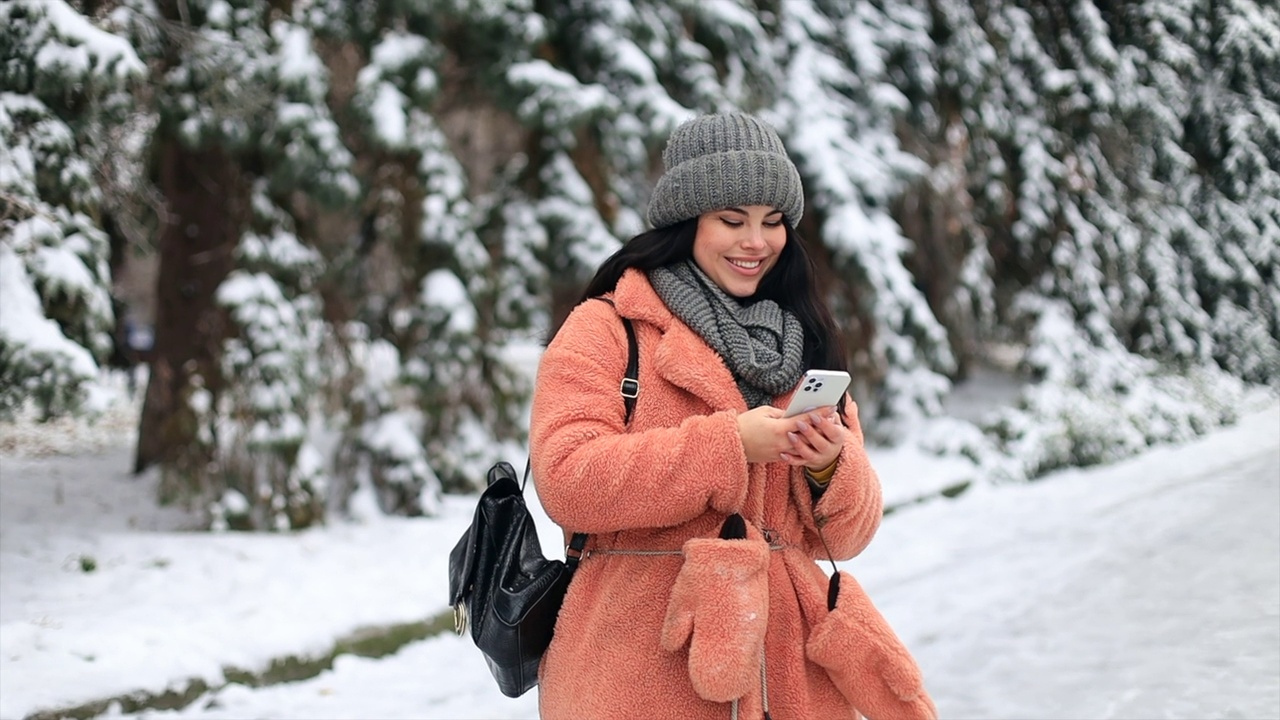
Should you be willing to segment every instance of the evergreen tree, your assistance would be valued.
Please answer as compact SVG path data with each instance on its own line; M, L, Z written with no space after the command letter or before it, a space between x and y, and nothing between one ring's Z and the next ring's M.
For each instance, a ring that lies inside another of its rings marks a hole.
M512 68L513 94L523 123L534 131L528 146L529 163L515 179L517 205L505 213L504 247L513 259L527 257L532 263L517 262L509 267L518 274L528 267L540 268L530 306L549 306L549 314L537 313L529 319L549 336L569 312L596 266L624 239L644 229L643 215L648 196L647 176L655 147L661 147L660 128L672 128L693 112L674 100L662 80L676 40L665 29L682 26L680 15L659 3L612 2L547 4L546 15L545 60L538 58ZM703 63L693 61L689 73Z
M966 380L975 365L991 363L984 348L993 342L1007 342L996 319L997 302L991 245L999 242L999 226L985 222L989 217L999 217L1008 205L1001 181L1003 165L991 130L1006 126L1010 120L1001 95L999 58L976 19L973 3L950 0L929 0L923 3L893 3L887 8L895 13L913 15L929 36L890 54L886 65L891 82L907 97L909 105L900 134L903 148L928 163L930 169L910 182L894 203L893 214L913 243L907 263L946 332L956 361L955 378Z
M1230 373L1248 381L1280 383L1280 7L1247 0L1223 0L1197 5L1192 15L1191 35L1184 40L1197 49L1202 81L1190 86L1190 106L1183 124L1186 147L1196 164L1182 197L1204 235L1186 237L1176 249L1191 261L1194 278L1193 291L1210 317L1204 352Z
M956 364L944 329L939 323L906 264L911 245L890 213L891 203L908 181L926 170L920 160L902 150L895 136L896 123L908 108L906 96L892 84L886 59L916 57L930 46L921 14L906 12L890 15L863 3L788 1L779 20L782 56L787 58L777 116L806 183L808 227L813 228L833 277L828 281L838 317L848 318L859 395L870 436L889 441L921 417L938 414Z
M101 225L103 194L98 173L106 154L120 150L110 145L108 131L125 117L129 87L146 70L128 43L96 25L63 0L13 0L0 7L0 167L0 367L0 418L9 417L33 400L44 418L76 410L83 399L84 384L95 379L110 349L114 317L110 295L109 240Z
M287 530L306 527L324 519L330 477L323 463L305 461L315 453L312 416L324 407L315 401L327 379L322 369L326 330L321 315L321 299L313 292L324 263L318 252L297 239L291 219L268 199L266 180L259 180L253 196L254 221L237 248L237 267L217 289L217 302L227 309L237 332L224 343L222 359L224 376L235 378L220 398L215 421L220 432L218 452L220 496L212 497L211 522L214 528Z
M527 391L499 351L510 340L511 317L501 309L523 284L498 292L494 241L480 238L489 216L504 204L487 198L489 181L509 160L482 146L486 139L519 130L509 115L492 105L491 85L500 80L509 52L522 57L537 31L524 4L439 3L430 7L386 5L372 26L361 10L345 4L317 4L308 15L330 45L363 58L355 71L347 131L369 199L360 246L343 286L364 298L354 314L372 329L366 341L374 352L359 352L356 357L391 362L397 368L395 381L383 370L358 363L356 370L382 390L365 393L368 399L389 391L413 409L373 400L361 402L346 433L344 456L359 476L357 483L372 482L387 512L433 513L441 489L470 490L482 481L484 468L498 458L500 442L520 436L524 424L517 414ZM468 155L468 143L482 145Z
M198 499L215 527L295 529L320 520L325 512L433 514L443 492L475 490L487 464L521 450L529 387L517 358L556 330L599 261L639 231L668 134L695 113L736 108L758 113L779 128L809 191L801 229L847 339L869 437L896 441L939 412L950 383L1011 346L1029 383L1016 406L986 423L987 435L955 424L923 441L941 452L962 452L1004 477L1030 477L1055 467L1114 459L1153 443L1182 439L1234 418L1244 383L1280 383L1280 8L1256 1L988 0L445 0L429 3L257 0L120 0L101 24L65 0L13 0L0 6L0 416L35 398L48 416L73 408L111 344L110 257L153 227L160 258L156 352L139 434L137 468L162 464L165 496ZM142 146L162 201L153 214L122 191ZM131 92L146 62L154 87Z
M1022 408L1005 414L994 427L1009 453L1022 459L1024 472L1034 475L1064 464L1084 464L1122 457L1154 442L1182 439L1232 418L1240 387L1220 370L1244 377L1230 362L1237 350L1214 354L1215 308L1222 308L1221 287L1204 281L1205 272L1220 273L1227 264L1192 196L1203 185L1195 151L1186 147L1185 130L1193 106L1192 90L1223 85L1200 71L1191 38L1195 12L1194 3L1099 4L1083 2L987 3L979 15L949 3L935 3L944 60L941 97L979 91L994 113L967 113L966 136L991 140L971 147L970 167L990 169L970 183L977 223L987 226L997 321L1028 347L1022 363L1037 382L1024 395ZM971 57L992 58L999 75L982 82L962 55L946 49L961 42L972 44ZM1235 327L1254 342L1244 356L1267 359L1270 353L1257 330ZM1262 328L1276 316L1274 308L1252 299ZM1254 258L1237 264L1246 277L1268 253L1253 252ZM997 340L1003 331L992 325L986 332Z
M230 509L215 504L213 522L285 529L315 522L324 506L323 483L312 461L298 469L309 417L317 410L314 389L322 383L314 363L323 353L324 334L315 327L322 308L313 292L318 256L294 225L312 215L314 204L349 202L358 188L348 169L352 160L324 103L328 87L323 65L313 52L311 32L287 13L287 8L263 1L233 5L213 0L131 5L132 32L160 80L154 96L160 121L153 136L159 186L166 199L168 216L159 234L161 259L155 357L139 433L137 468L162 464L162 497L230 502Z

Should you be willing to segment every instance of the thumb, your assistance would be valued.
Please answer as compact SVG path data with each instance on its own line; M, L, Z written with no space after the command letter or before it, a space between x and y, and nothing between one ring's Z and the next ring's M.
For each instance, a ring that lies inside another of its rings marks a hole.
M669 605L667 614L660 632L660 644L663 649L669 652L675 652L681 648L688 642L693 631L694 617L694 608L684 603L673 602Z

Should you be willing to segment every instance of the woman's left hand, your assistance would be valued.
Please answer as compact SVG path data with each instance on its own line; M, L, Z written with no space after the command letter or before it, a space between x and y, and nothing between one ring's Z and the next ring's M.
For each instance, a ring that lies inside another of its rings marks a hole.
M835 462L848 435L849 431L842 423L838 413L834 407L825 407L812 410L795 418L796 422L795 430L787 434L791 442L791 451L782 453L781 460L793 466L803 466L815 471L822 470Z

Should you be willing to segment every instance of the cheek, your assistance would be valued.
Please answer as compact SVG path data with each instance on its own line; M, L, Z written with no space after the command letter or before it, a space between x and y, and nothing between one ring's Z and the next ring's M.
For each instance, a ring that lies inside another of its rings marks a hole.
M713 257L728 251L734 246L733 238L711 228L701 229L695 241L694 250L695 255L700 255L707 258Z
M693 249L693 256L696 261L705 268L708 263L714 256L714 252L707 242L703 241L700 237L700 242L696 243Z
M780 255L785 247L787 240L785 231L780 228L772 234L766 236L766 241L775 257Z
M713 223L706 218L700 218L698 222L693 245L693 252L696 254L709 254L716 241L716 230Z
M770 271L777 265L780 260L782 251L785 247L786 241L785 233L780 233L781 237L776 238L772 237L766 237L766 242L769 248L771 254L768 261L768 267Z

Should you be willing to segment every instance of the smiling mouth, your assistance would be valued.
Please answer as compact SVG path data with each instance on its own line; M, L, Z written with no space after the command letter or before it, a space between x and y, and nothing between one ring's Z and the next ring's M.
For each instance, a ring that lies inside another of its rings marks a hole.
M741 268L751 270L758 268L762 264L763 260L755 260L749 261L732 259L728 259L729 263Z

